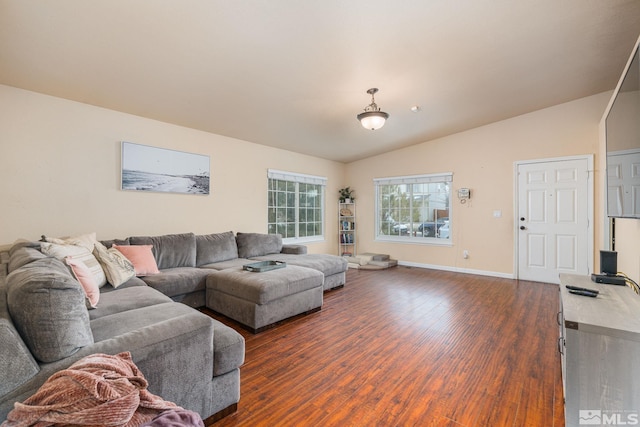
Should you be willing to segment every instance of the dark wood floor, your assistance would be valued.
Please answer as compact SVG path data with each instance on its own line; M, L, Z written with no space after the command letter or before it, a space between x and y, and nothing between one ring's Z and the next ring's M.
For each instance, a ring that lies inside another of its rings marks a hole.
M557 340L558 286L553 285L405 267L379 271L348 270L346 287L326 293L322 311L292 320L255 336L225 318L214 316L240 331L246 339L246 361L241 370L241 399L236 413L217 422L215 426L481 426L563 426L562 385Z

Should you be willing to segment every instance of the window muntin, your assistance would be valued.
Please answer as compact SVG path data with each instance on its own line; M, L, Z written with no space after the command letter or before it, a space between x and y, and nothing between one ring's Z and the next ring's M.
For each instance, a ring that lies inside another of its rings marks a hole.
M324 196L326 184L326 178L279 171L269 170L268 177L268 234L281 234L285 242L295 241L299 242L319 240L324 240Z
M374 183L376 191L376 240L385 240L428 243L450 244L451 240L450 194L451 190L452 174L448 173L375 179Z

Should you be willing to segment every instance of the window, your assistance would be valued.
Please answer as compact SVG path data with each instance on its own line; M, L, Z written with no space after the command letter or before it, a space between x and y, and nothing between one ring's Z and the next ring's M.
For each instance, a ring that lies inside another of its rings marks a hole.
M450 244L451 240L450 193L452 178L452 173L374 179L376 194L376 239L409 242Z
M285 242L324 240L324 196L327 178L272 170L268 170L268 234L281 234Z

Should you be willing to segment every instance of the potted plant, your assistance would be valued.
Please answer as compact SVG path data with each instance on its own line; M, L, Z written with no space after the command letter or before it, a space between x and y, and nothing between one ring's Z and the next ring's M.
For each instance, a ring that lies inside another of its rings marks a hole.
M342 203L351 203L356 200L353 196L354 189L353 191L350 187L346 187L339 190L340 198L339 196L339 201Z

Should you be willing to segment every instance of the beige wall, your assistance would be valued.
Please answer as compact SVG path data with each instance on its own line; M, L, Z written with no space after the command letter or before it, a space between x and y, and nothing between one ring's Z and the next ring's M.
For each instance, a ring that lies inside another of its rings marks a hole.
M616 228L615 232L616 238L616 242L615 249L618 254L618 271L626 274L635 281L640 283L640 220L636 219L616 219Z
M595 236L600 236L599 226L602 222L600 170L598 159L599 153L599 122L611 93L604 93L491 124L468 131L349 164L347 170L347 184L356 189L359 232L358 251L387 253L404 262L417 265L436 265L455 270L512 276L514 267L514 162L526 160L590 154L595 155L595 181L596 223ZM470 187L472 192L472 199L462 206L453 196L452 217L452 246L446 247L429 245L380 242L374 239L374 178L441 172L454 172L453 188ZM494 210L502 210L502 218L493 218ZM465 249L469 251L469 258L464 260L461 253ZM599 239L594 246L599 248Z
M0 243L7 244L19 238L36 239L42 234L57 236L96 231L100 239L132 235L188 232L203 233L227 231L266 232L266 171L270 168L328 177L326 215L327 241L308 245L311 252L337 253L337 188L348 185L356 189L359 251L388 253L401 261L410 264L509 276L513 275L514 255L514 161L588 154L596 154L596 237L600 236L601 212L601 167L598 158L598 124L610 95L606 93L567 103L346 165L61 99L0 85L0 130L2 134L0 164L0 187L2 219ZM472 199L464 206L455 199L452 211L452 247L375 242L374 237L373 178L437 172L454 172L454 188L471 187ZM208 196L129 192L119 190L120 144L122 140L211 156L212 193ZM493 218L493 210L502 210L502 218ZM462 259L463 249L469 250L469 259ZM595 248L602 247L597 239Z
M192 231L196 234L229 231L266 232L267 172L269 168L316 175L327 177L327 241L308 245L310 252L337 253L337 204L332 202L344 179L345 164L320 159L83 104L0 85L0 209L1 213L0 244L8 244L19 238L37 239L43 234L54 236L72 235L94 231L103 239L136 235L151 235ZM119 191L120 169L120 145L122 140L160 147L208 155L211 160L212 188L209 196Z

